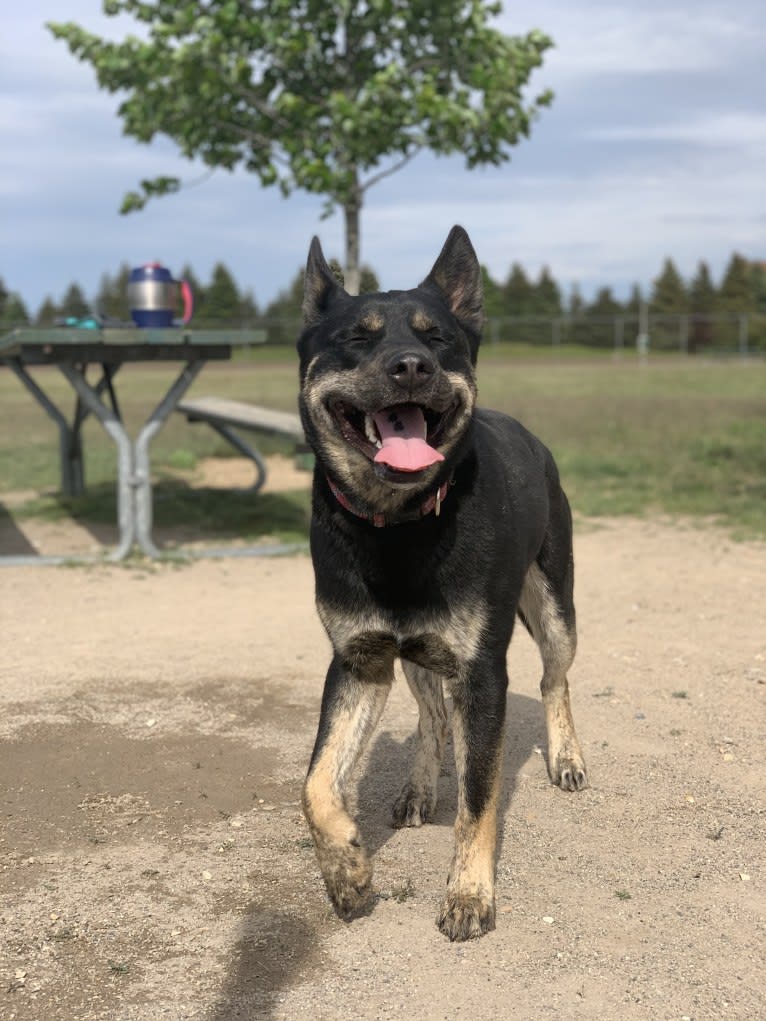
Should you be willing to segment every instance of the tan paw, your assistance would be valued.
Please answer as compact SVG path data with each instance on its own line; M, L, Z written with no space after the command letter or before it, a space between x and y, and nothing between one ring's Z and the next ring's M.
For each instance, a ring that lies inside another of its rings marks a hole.
M480 937L495 928L495 902L476 894L461 893L449 891L437 921L438 928L452 941L464 941Z
M435 808L436 798L432 791L417 789L413 784L406 784L393 806L393 824L395 828L410 827L419 827L432 819Z

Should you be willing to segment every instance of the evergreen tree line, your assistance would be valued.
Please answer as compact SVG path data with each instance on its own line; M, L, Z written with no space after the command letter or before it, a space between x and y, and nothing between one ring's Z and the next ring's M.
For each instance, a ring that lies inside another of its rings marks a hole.
M714 282L706 262L699 262L695 275L686 282L668 257L646 296L636 284L625 303L615 298L610 287L600 288L592 302L585 302L576 286L566 298L546 266L534 280L519 263L512 264L504 281L498 281L482 266L488 338L538 343L573 342L605 347L634 344L639 327L641 306L646 304L650 316L649 329L652 346L691 350L737 346L746 327L748 347L766 349L766 263L753 262L733 253L718 285ZM270 343L293 343L300 325L304 271L299 270L290 284L263 308L259 308L252 290L242 290L228 268L221 261L214 266L209 283L203 284L189 265L179 275L190 283L195 299L193 326L199 328L266 328ZM19 325L51 326L96 315L106 322L129 323L128 286L130 267L124 263L114 275L104 274L97 292L89 301L79 283L72 282L59 303L48 296L33 317L18 294L8 291L0 278L0 331ZM361 272L361 292L368 293L380 289L375 271L365 266ZM340 277L338 262L331 263Z

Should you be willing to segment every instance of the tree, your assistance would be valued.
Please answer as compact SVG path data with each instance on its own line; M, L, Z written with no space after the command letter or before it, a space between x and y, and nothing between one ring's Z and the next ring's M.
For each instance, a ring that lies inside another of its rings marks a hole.
M60 314L59 308L51 297L47 296L42 303L35 317L35 325L43 327L52 326Z
M719 291L719 302L723 310L736 314L744 314L754 311L755 303L751 282L751 267L747 260L741 255L733 253L726 267Z
M264 186L277 185L286 196L298 188L326 197L326 214L340 206L345 217L347 290L359 292L360 212L369 189L427 148L441 155L462 153L468 168L507 161L510 147L529 135L533 118L553 97L547 90L528 102L523 96L529 77L553 43L538 29L521 36L505 36L490 24L501 7L493 0L442 0L438 5L424 0L253 0L249 4L225 0L104 0L106 15L130 14L144 25L140 33L116 42L102 38L73 23L50 23L49 29L79 59L93 65L100 88L124 96L118 108L125 134L147 144L158 134L172 138L185 158L200 158L208 167L232 170L239 165L256 175ZM121 211L141 209L150 197L176 191L181 185L176 177L140 181L141 191L127 194Z
M30 318L27 309L21 296L14 292L9 292L0 277L0 334L15 327L28 324Z
M598 290L595 300L586 309L587 317L591 320L588 326L589 343L596 346L609 347L616 345L615 320L623 311L622 307L614 297L610 287L603 287Z
M533 288L531 304L536 315L552 318L561 316L562 306L560 289L551 275L549 267L544 266L537 281Z
M652 311L661 314L679 314L685 312L688 304L688 300L683 280L672 259L666 257L661 273L653 282L651 301Z
M711 317L715 309L716 301L716 290L710 275L709 268L706 262L700 261L695 275L692 280L689 287L689 306L692 314L688 344L689 351L693 353L705 346L709 346L712 342L713 326Z
M100 286L94 302L94 308L98 314L112 320L131 322L128 294L128 287L131 268L127 263L123 263L114 277L107 274L102 275Z
M60 307L60 315L63 317L80 319L86 317L90 311L90 306L85 298L80 286L76 283L72 283L65 294Z
M503 287L506 313L511 316L525 316L533 313L533 288L522 266L514 262Z
M238 323L240 318L241 306L241 297L238 286L229 270L222 262L218 262L213 268L211 282L205 290L204 305L196 322L214 326Z
M495 281L492 277L487 267L482 264L481 271L485 317L489 320L505 317L506 313L504 291L503 286Z

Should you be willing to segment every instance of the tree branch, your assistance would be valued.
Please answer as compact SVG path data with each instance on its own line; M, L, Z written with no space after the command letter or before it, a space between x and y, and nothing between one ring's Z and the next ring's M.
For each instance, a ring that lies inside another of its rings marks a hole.
M392 175L410 162L422 149L423 145L419 142L412 151L404 155L401 159L382 171L376 174L360 185L359 189L362 194L370 188L388 176Z

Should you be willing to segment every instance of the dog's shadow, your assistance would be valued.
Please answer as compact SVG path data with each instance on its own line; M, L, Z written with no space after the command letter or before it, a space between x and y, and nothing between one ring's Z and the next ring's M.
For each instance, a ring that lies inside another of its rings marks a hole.
M398 741L385 731L379 733L366 759L357 788L357 815L365 846L372 854L385 845L394 833L392 826L392 806L409 776L415 751L417 719L413 713L413 733L403 741ZM545 724L541 701L527 696L511 693L507 696L502 785L499 809L502 818L514 793L519 772L536 747L545 748ZM452 827L457 807L457 784L451 735L445 750L440 777L438 803L432 824ZM539 764L541 776L545 775L546 761L542 755ZM504 829L501 824L498 829L500 843Z

